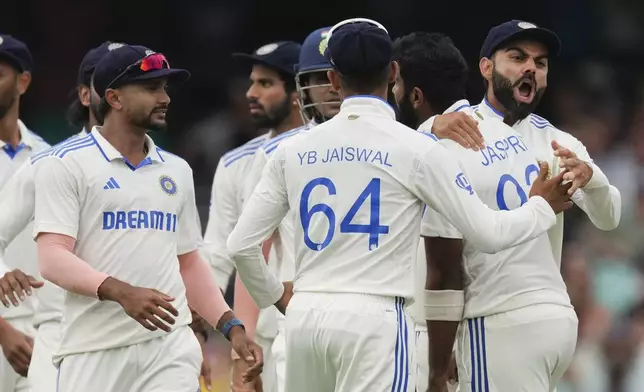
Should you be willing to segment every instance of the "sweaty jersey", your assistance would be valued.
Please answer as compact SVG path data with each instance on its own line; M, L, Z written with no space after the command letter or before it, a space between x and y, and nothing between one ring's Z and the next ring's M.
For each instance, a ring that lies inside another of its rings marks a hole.
M464 237L463 262L465 297L464 317L469 318L483 317L512 310L531 305L546 303L571 307L565 284L553 255L547 233L521 244L490 255L480 250ZM536 155L514 129L491 117L471 110L467 101L463 100L456 103L444 112L464 111L479 121L478 125L487 147L478 152L466 149L451 140L440 141L462 164L472 187L484 203L494 210L514 210L527 202L531 186L539 171ZM437 212L429 206L422 219L421 234L428 237L463 238L460 233Z
M185 161L158 148L146 135L147 157L136 166L127 161L101 134L99 127L95 127L89 135L72 140L35 159L35 176L36 196L34 236L40 233L55 233L70 236L76 240L74 253L93 268L135 286L154 288L174 298L173 306L180 312L172 329L190 324L191 318L177 256L196 250L201 239L195 202L192 171ZM66 292L61 329L61 343L53 359L57 361L70 354L110 349L134 344L165 335L164 331L149 331L128 316L118 303Z
M29 227L33 220L35 207L35 191L33 161L39 156L47 153L48 149L31 156L28 161L23 164L0 192L0 241L0 254L12 243L20 233L24 232L30 244L34 244L30 234L33 229ZM62 316L64 290L48 281L44 281L44 286L34 291L38 299L34 317L34 324L36 328L44 322L51 321L59 322ZM86 129L67 139L63 143L87 135ZM21 264L16 267L22 270L33 268L26 264ZM25 312L29 309L24 308L19 311ZM0 259L0 268L2 268L3 261ZM22 303L19 307L23 307Z
M596 227L603 230L611 230L618 226L621 215L621 196L619 190L610 184L608 179L602 171L593 161L584 145L572 135L555 127L547 120L535 114L530 114L527 118L513 125L514 129L522 136L524 141L534 152L538 159L547 161L551 166L554 158L551 142L556 140L560 145L569 149L576 154L578 158L590 164L593 170L593 176L588 184L573 195L572 201L585 212ZM564 224L563 214L558 214L557 223L548 233L550 238L553 254L558 265L560 265L563 242ZM474 108L484 115L502 120L503 115L494 109L485 97L482 102Z
M381 98L360 96L345 99L338 115L323 124L317 126L276 151L275 157L270 161L228 241L228 246L244 284L260 307L270 306L279 299L283 291L279 280L262 265L259 244L267 238L291 209L294 213L292 218L295 229L295 291L359 293L406 298L413 302L414 293L413 272L417 249L420 236L420 217L425 202L445 214L455 226L476 238L476 242L490 251L495 251L527 241L545 232L555 221L554 213L544 199L533 196L523 208L512 211L494 212L484 205L470 186L458 163L444 147L432 138L396 122L394 110Z
M15 148L0 139L0 201L0 214L10 214L15 210L21 208L23 201L14 197L14 187L10 184L24 179L29 174L20 168L35 154L50 147L48 143L31 131L19 119L20 144ZM39 273L37 262L36 248L31 235L32 228L29 224L33 209L32 209L27 223L16 228L11 220L0 219L0 277L9 271L17 268L33 276L38 277ZM35 296L30 296L17 307L0 308L0 317L10 320L13 319L33 316L37 301ZM2 234L6 231L14 232L10 239Z

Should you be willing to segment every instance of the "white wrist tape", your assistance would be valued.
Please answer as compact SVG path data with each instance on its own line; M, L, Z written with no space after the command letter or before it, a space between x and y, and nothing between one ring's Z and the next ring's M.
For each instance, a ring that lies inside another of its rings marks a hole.
M464 296L464 292L459 290L424 290L424 314L426 320L443 321L461 321L463 317L465 297Z

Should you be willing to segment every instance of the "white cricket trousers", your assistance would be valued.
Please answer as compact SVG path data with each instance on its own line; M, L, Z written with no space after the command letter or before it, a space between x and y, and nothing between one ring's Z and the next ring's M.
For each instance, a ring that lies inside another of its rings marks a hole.
M547 392L554 391L557 384L571 363L576 346L578 321L573 308L558 305L538 304L491 316L465 320L460 324L457 336L457 361L460 392Z
M428 335L427 327L416 324L415 327L416 338L415 345L415 383L417 392L426 392L428 387L429 375L429 358Z
M0 352L0 392L28 392L30 388L26 377L21 376L15 372L3 353ZM33 320L32 317L24 317L22 318L11 319L7 320L10 325L19 331L33 337L36 335L32 325Z
M285 329L279 329L271 348L271 353L274 364L275 377L275 385L273 391L276 392L285 392L286 374L286 333ZM265 388L264 392L267 392Z
M50 321L40 325L37 330L28 375L28 380L31 388L31 392L56 392L58 371L54 365L52 359L54 350L57 349L60 343L60 328L61 324L58 322Z
M202 361L202 353L199 343L192 330L187 326L183 326L162 337L149 340L141 343L119 348L66 356L59 365L58 392L85 392L90 391L113 392L194 392L200 389L199 378Z
M308 293L296 292L288 305L286 313L286 379L285 392L413 392L415 387L411 376L415 336L412 324L404 309L404 299L400 298L353 294L329 293Z

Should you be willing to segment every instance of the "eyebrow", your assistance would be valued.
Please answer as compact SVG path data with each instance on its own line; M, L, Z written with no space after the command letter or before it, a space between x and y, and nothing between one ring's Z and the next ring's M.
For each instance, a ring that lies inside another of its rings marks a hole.
M518 51L521 55L525 56L529 56L528 55L525 51L518 47L509 47L505 49L505 52L514 51ZM535 57L536 60L547 59L548 59L548 54L545 54Z

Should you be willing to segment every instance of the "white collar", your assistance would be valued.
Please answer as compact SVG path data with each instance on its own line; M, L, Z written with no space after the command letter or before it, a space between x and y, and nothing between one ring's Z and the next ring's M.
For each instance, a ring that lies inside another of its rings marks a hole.
M350 96L344 99L341 105L341 111L349 111L387 116L395 120L395 112L391 105L387 101L380 97L368 95L353 95L355 96Z
M20 137L20 141L19 145L23 145L28 147L32 149L36 147L40 138L36 136L33 132L31 132L21 120L18 120L18 124ZM0 148L4 147L7 143L1 140L0 141Z
M116 159L124 159L123 155L102 136L100 132L102 128L101 126L95 126L90 134L107 160L112 161ZM148 153L144 161L147 160L153 162L160 163L164 162L163 158L160 155L158 149L152 139L147 135L145 135L145 143L148 149Z

